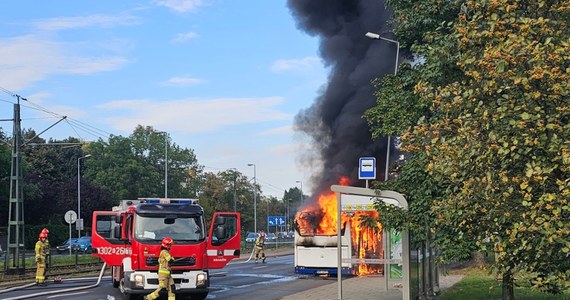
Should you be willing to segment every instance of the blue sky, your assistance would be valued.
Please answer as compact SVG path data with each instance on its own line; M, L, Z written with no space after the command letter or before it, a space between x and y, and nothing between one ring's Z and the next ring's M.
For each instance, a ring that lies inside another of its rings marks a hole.
M71 136L87 141L105 138L107 134L129 136L137 124L168 132L172 141L181 147L195 149L199 163L214 172L233 168L253 178L252 162L256 165L257 180L265 194L281 198L285 189L301 185L295 181L302 181L304 193L309 194L311 170L299 162L300 155L308 148L308 139L292 129L295 115L312 104L326 81L328 72L318 54L318 39L299 30L284 0L219 0L77 1L67 0L39 1L0 1L0 119L12 118L14 98L11 93L27 98L29 102L22 102L22 127L42 131L57 122L62 115L71 120L59 123L41 135L46 139L62 139ZM13 125L9 122L0 122L1 129L11 135Z

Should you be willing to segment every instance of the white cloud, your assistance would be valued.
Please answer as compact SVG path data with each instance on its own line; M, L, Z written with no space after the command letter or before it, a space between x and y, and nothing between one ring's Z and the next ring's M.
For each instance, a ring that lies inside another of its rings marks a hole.
M290 154L291 157L294 157L297 152L298 152L302 145L298 144L280 144L282 145L278 145L271 147L268 149L270 153L275 154L283 155L284 154Z
M100 72L116 70L119 67L129 62L129 60L125 58L119 57L97 58L89 58L75 57L77 58L70 59L67 64L63 65L60 69L60 72L66 73L77 74L81 74L85 75Z
M129 131L141 122L159 128L171 128L177 131L188 133L200 133L216 131L226 126L231 126L281 120L289 120L293 116L280 112L276 107L282 103L283 99L279 97L267 97L265 98L222 98L205 100L201 99L189 99L169 101L137 100L122 100L110 102L99 106L99 108L107 110L108 118L104 121L121 131ZM122 117L111 116L115 112Z
M89 15L91 16L69 17L52 18L36 21L33 24L39 29L52 31L96 26L105 27L113 27L121 25L130 25L139 24L140 20L136 17L128 15L109 16L107 15Z
M202 6L203 2L202 0L156 0L153 2L160 6L164 6L173 10L177 12L188 12L195 11L198 7Z
M181 33L177 34L175 38L172 41L172 42L177 43L182 43L193 39L198 37L198 34L194 32L188 32L184 33Z
M5 39L0 39L0 73L0 86L15 90L19 90L28 86L35 82L40 81L54 74L90 74L98 72L116 70L128 62L127 58L120 57L87 57L82 54L76 53L76 48L73 44L41 39L31 35Z
M293 126L291 125L287 125L289 126L285 126L273 128L258 133L259 136L282 135L289 134L289 135L293 133Z
M283 59L275 61L270 68L272 72L279 73L289 71L301 71L312 70L321 66L321 62L320 58L316 57L306 57L299 59Z
M202 79L188 76L181 76L183 77L177 76L179 77L173 77L167 80L160 83L161 86L178 86L178 87L182 86L195 85L205 83L206 81Z

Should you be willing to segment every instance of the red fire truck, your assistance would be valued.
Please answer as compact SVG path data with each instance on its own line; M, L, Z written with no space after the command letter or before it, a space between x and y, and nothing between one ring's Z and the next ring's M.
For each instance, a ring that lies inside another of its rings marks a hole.
M92 235L93 255L101 258L107 265L111 266L113 287L120 289L125 299L134 299L144 294L149 294L158 287L158 259L161 248L161 242L164 237L171 237L174 241L170 254L176 259L171 266L171 273L176 285L175 294L190 295L193 299L205 299L209 291L209 270L225 267L232 259L240 257L240 214L233 212L218 212L213 215L208 232L203 208L193 199L174 199L140 198L136 200L122 200L119 206L115 207L110 211L97 211L93 212Z

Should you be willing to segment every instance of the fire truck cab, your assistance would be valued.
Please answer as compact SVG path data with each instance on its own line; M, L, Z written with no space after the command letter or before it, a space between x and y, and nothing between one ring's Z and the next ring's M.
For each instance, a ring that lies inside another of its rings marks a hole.
M111 211L97 211L93 212L92 235L93 256L99 257L111 267L113 286L120 289L125 299L134 299L141 295L148 294L158 288L158 259L161 248L161 242L164 237L170 237L175 241L170 251L175 260L171 266L171 274L176 285L175 294L191 295L193 299L205 299L209 291L209 269L224 268L232 259L240 257L240 214L233 212L216 212L211 219L209 228L207 227L203 209L194 199L174 199L140 198L136 200L123 200Z

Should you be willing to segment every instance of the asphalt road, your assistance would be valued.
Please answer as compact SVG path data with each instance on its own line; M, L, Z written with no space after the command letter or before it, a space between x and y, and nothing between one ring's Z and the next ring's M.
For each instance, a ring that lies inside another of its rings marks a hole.
M269 257L266 264L256 264L252 261L246 262L242 260L231 263L223 269L211 271L211 282L210 293L207 299L219 299L246 300L259 299L276 300L288 295L316 287L331 283L336 279L328 279L300 276L294 273L293 254L276 257ZM57 290L84 287L97 283L97 278L93 277L82 279L64 279L61 284L50 284L46 287L31 287L24 289L0 294L0 299L24 299L16 297L28 297L28 299L71 299L118 300L122 298L118 289L112 287L111 279L105 275L98 286L81 290L70 291L57 294L49 294Z

